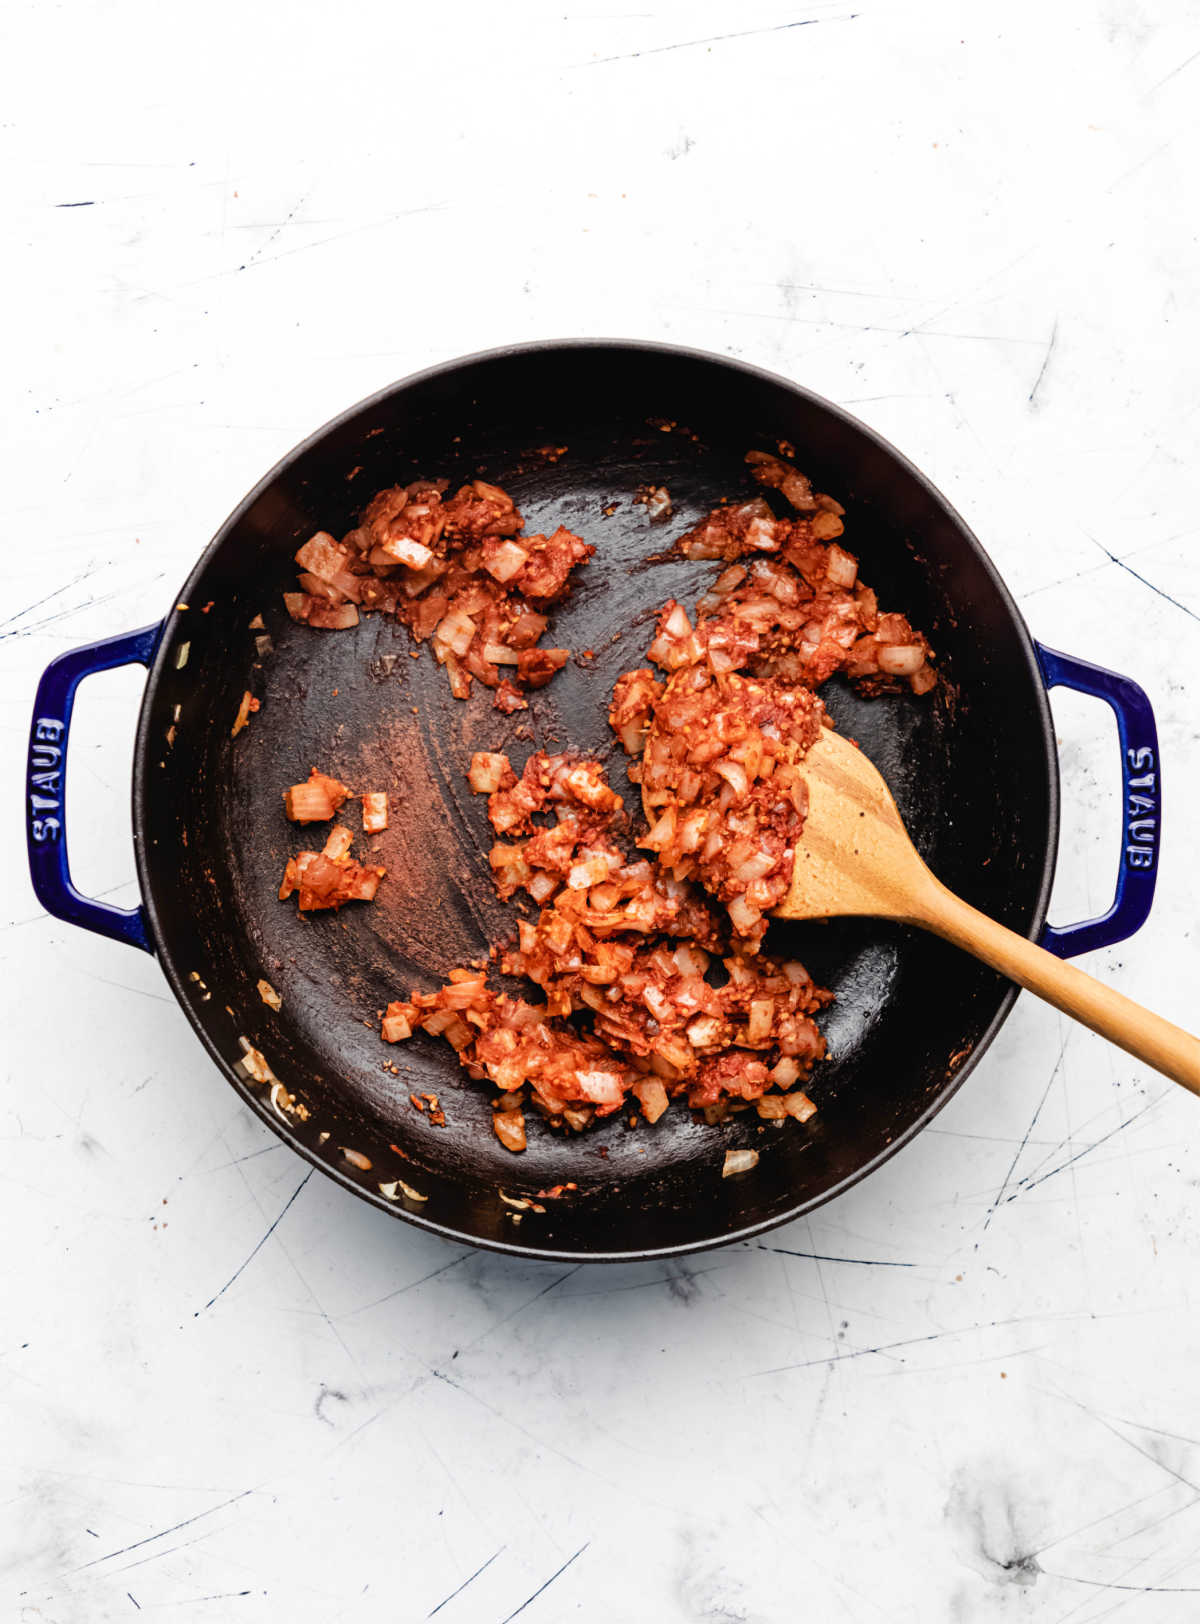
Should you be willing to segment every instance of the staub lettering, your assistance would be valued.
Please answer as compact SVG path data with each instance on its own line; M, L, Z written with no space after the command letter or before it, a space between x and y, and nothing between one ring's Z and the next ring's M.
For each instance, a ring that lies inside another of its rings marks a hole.
M1125 841L1124 854L1129 868L1150 869L1154 866L1158 833L1158 781L1154 751L1149 746L1129 747L1126 752Z
M57 741L61 739L64 723L56 718L37 718L34 723L29 762L28 785L31 833L35 843L42 844L56 841L62 836L62 747Z

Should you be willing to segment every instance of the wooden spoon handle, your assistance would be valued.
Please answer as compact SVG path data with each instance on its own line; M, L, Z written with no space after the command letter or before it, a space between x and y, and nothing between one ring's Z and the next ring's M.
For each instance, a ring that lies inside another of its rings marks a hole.
M932 889L922 898L923 906L917 921L976 957L1194 1093L1200 1094L1200 1041L1196 1037L979 912L934 880Z

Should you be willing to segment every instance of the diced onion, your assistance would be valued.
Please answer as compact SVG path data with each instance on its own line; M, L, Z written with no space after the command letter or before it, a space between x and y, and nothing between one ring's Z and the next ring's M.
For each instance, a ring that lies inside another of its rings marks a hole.
M454 654L448 654L445 659L445 664L452 693L456 699L465 699L469 697L471 685L471 676L461 668Z
M388 811L388 796L386 792L366 792L362 798L362 817L364 833L380 833L388 827L389 816Z
M675 836L677 817L675 807L670 805L638 844L650 850L662 850L671 843Z
M493 1112L492 1120L493 1130L505 1148L513 1152L523 1151L526 1147L525 1123L523 1113L519 1110Z
M434 556L430 548L410 537L400 537L386 539L381 545L382 551L397 562L415 570L424 570L430 565Z
M321 854L333 862L340 862L349 852L353 842L353 836L350 830L344 826L338 825L330 831Z
M738 763L726 757L714 764L714 770L728 782L738 796L745 796L748 791L749 783L745 769Z
M330 789L328 780L321 776L304 783L294 785L284 793L285 815L290 821L303 823L326 821L333 816L340 804L336 796Z
M384 1015L381 1025L381 1034L384 1041L391 1043L403 1041L412 1036L412 1028L410 1022L406 1015L398 1013L394 1014L390 1013Z
M822 510L816 514L810 522L810 532L814 540L821 541L829 541L841 535L844 529L841 519L835 514L827 510Z
M231 732L231 736L235 737L248 725L249 715L259 710L259 702L248 690L243 693Z
M408 1199L418 1202L424 1202L429 1198L402 1180L398 1179L394 1181L379 1184L380 1193L390 1200L398 1200L398 1192L402 1192Z
M518 651L505 645L492 642L488 642L483 645L482 653L484 659L494 664L516 666L519 660Z
M676 604L665 621L663 631L672 638L679 640L690 636L693 628L685 610L680 605Z
M740 883L748 885L752 882L769 874L777 865L777 860L770 852L758 852L739 864L731 870L732 877Z
M511 781L512 770L507 756L501 753L481 751L473 753L467 776L471 788L475 794L491 794L499 791L506 774Z
M766 1039L771 1030L774 1017L774 1005L772 999L755 999L750 1002L747 1029L748 1041L754 1044L760 1043Z
M461 657L470 646L477 629L475 621L468 615L458 610L453 610L440 621L435 632L435 640L452 653Z
M610 871L610 865L606 856L597 853L589 855L571 867L567 877L567 887L572 890L585 890L607 878Z
M580 1070L575 1073L576 1080L581 1091L585 1098L598 1105L619 1106L623 1097L622 1079L617 1073L599 1070Z
M633 1092L641 1105L643 1113L650 1124L655 1123L669 1107L669 1097L663 1083L656 1078L650 1077L637 1080L633 1085Z
M505 583L517 575L530 559L529 551L510 540L506 540L485 560L484 567L496 580Z
M925 660L924 649L918 645L886 645L879 648L877 658L880 670L890 675L911 676L919 671Z
M727 904L727 911L731 921L739 932L745 934L752 930L761 918L760 912L752 907L744 896L736 897Z
M688 1040L695 1049L705 1049L715 1047L720 1043L724 1029L722 1021L717 1017L709 1015L701 1015L692 1020L687 1027Z
M826 574L829 581L835 585L845 589L853 587L857 578L858 564L855 557L835 544L830 546L827 557Z
M785 1109L790 1116L801 1122L809 1120L816 1112L817 1107L807 1095L802 1092L797 1091L788 1094L785 1099Z

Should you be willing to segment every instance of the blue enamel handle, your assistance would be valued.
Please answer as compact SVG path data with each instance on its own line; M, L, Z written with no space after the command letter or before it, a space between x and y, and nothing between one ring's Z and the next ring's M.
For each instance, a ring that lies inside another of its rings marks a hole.
M1103 916L1067 927L1045 926L1041 945L1064 958L1119 943L1137 931L1148 917L1154 895L1162 824L1160 767L1156 726L1149 699L1141 687L1127 677L1037 644L1037 653L1046 687L1062 686L1105 701L1115 714L1120 746L1123 799L1122 849L1113 903Z
M137 631L69 651L52 662L41 677L34 706L27 767L27 841L31 879L40 903L52 914L68 922L152 953L153 949L143 907L125 910L82 896L71 882L65 828L65 779L68 738L75 693L80 681L93 674L133 663L150 665L163 629L160 623Z

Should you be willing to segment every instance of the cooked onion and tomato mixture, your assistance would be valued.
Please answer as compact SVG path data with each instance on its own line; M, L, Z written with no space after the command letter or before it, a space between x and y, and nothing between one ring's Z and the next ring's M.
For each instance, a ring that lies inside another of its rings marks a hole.
M436 658L445 667L454 696L465 700L475 679L495 691L494 705L506 713L526 706L522 690L544 686L569 657L567 649L536 647L549 624L544 611L565 596L572 570L596 551L594 547L561 526L551 535L523 535L523 519L506 492L479 479L468 483L447 500L445 480L415 482L380 492L369 505L361 522L339 542L326 532L318 532L296 553L301 591L285 594L287 610L294 620L325 629L342 629L358 624L360 608L391 613L404 623L418 643L430 638Z
M761 1118L806 1120L817 1109L801 1087L826 1049L814 1017L831 999L799 963L762 952L769 913L784 899L807 808L803 756L830 721L816 689L838 671L868 694L905 685L919 696L935 687L929 645L901 614L883 611L841 544L843 509L782 458L753 451L746 458L755 479L790 502L794 516L779 518L763 496L717 510L675 544L678 554L724 565L692 614L672 599L662 607L645 665L617 679L608 712L651 820L625 805L596 759L534 750L519 773L502 752L478 751L464 767L472 791L488 797L491 878L502 900L526 894L538 913L517 919L515 937L493 948L488 966L451 969L443 987L393 1001L382 1015L381 1036L394 1044L421 1030L447 1039L469 1077L492 1086L494 1131L510 1151L525 1148L527 1109L570 1131L623 1110L654 1123L674 1102L703 1111L710 1123L752 1106ZM500 710L524 707L522 689L545 683L568 658L567 649L538 649L548 608L568 592L572 570L596 551L570 531L525 537L522 518L505 491L477 480L446 499L446 481L420 481L380 493L341 544L321 532L299 550L301 592L287 595L292 617L326 629L355 624L360 606L394 612L420 642L429 637L457 697L466 697L473 677L494 690ZM302 852L288 863L280 896L297 891L301 910L372 898L384 872L353 861L350 830L337 825L320 852ZM349 788L314 768L308 781L285 791L285 814L298 823L332 820L350 796ZM386 794L362 794L364 831L386 826ZM521 997L493 984L492 969L537 989Z

